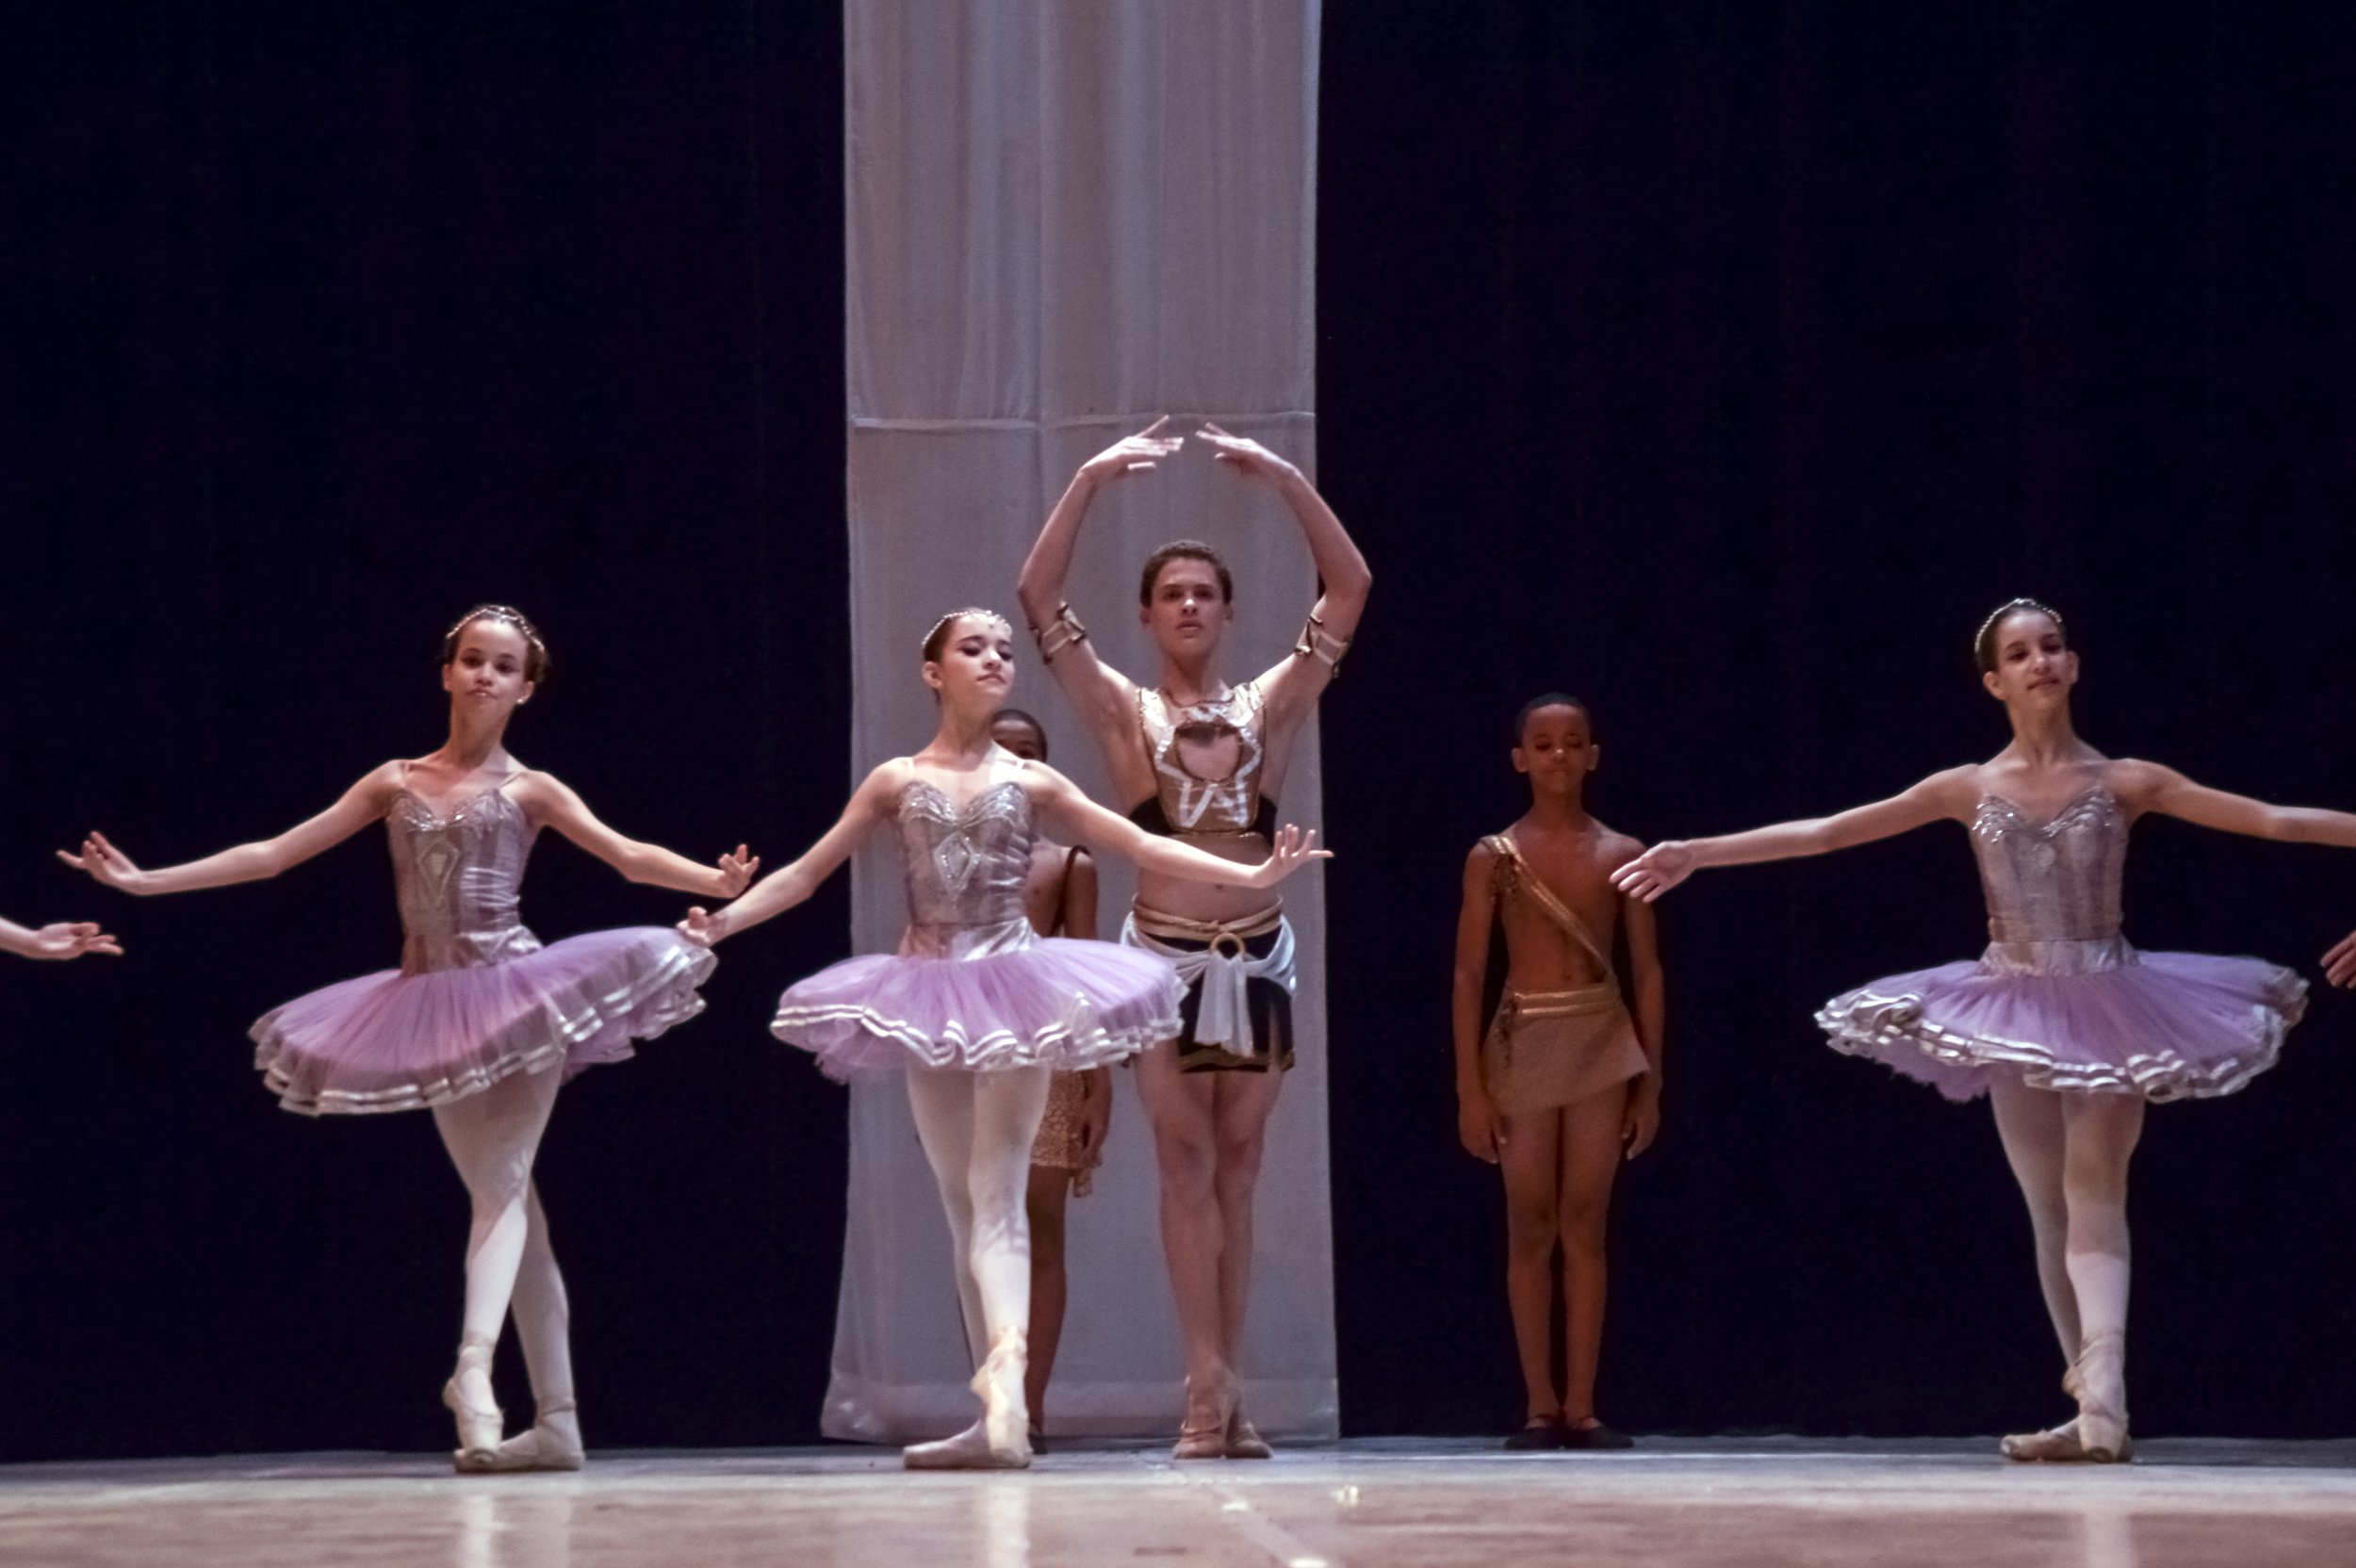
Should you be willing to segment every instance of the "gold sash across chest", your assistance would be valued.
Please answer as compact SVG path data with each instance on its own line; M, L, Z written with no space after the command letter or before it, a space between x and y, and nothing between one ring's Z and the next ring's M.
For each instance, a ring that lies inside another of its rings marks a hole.
M1504 891L1528 898L1560 931L1591 958L1616 993L1616 976L1610 955L1595 939L1584 921L1535 873L1509 834L1495 834L1481 841L1497 856L1497 882ZM1595 988L1583 987L1575 991L1531 994L1579 996ZM1583 1007L1578 1011L1596 1010Z

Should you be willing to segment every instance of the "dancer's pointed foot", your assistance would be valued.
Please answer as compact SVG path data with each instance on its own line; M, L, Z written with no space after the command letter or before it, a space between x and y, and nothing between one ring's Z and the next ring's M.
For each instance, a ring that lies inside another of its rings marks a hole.
M2086 1457L2078 1433L2078 1422L2075 1416L2053 1428L2026 1433L2006 1435L2000 1441L2000 1450L2006 1459L2021 1462L2082 1462ZM2083 1393L2077 1364L2073 1361L2065 1372L2060 1385L2074 1402Z
M987 1433L985 1417L951 1438L908 1446L903 1450L904 1468L913 1470L982 1469L1018 1467L999 1464L992 1456Z
M969 1385L985 1403L984 1427L993 1459L1003 1467L1024 1467L1031 1459L1025 1380L1027 1362L1027 1333L1022 1327L1001 1329L983 1365L976 1371Z
M1026 1334L1022 1328L1002 1329L988 1357L969 1384L984 1402L984 1416L967 1429L948 1439L908 1446L902 1452L906 1469L1025 1469L1032 1460L1023 1382L1027 1352Z
M2073 1418L2056 1427L2028 1433L2005 1435L2000 1442L2000 1450L2006 1459L2021 1462L2083 1462L2086 1457L2078 1434L2079 1421Z
M441 1399L456 1419L458 1446L453 1452L453 1466L460 1472L488 1471L496 1459L503 1429L503 1417L495 1398L489 1376L495 1342L470 1335L463 1341L455 1372L446 1382Z
M575 1400L568 1396L539 1400L533 1427L499 1444L489 1469L497 1472L579 1471L584 1466L585 1455Z
M2082 1347L2077 1364L2080 1384L2077 1432L2086 1461L2093 1462L2125 1462L2133 1460L2124 1386L2125 1339L2123 1331L2113 1330L2090 1336Z

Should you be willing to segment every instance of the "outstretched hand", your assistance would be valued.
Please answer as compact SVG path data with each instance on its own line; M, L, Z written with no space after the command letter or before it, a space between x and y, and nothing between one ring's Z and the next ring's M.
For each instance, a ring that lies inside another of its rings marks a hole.
M58 859L71 867L85 872L103 884L134 894L143 891L146 874L100 833L94 831L86 838L79 854L64 851L57 852Z
M1650 904L1687 878L1696 867L1696 857L1688 843L1682 841L1663 841L1617 869L1612 875L1612 884L1622 892Z
M2326 982L2335 987L2346 988L2356 987L2356 931L2334 945L2322 956Z
M741 894L750 884L760 866L760 858L748 855L746 844L741 843L733 853L724 855L718 858L719 884L715 896L731 899Z
M1232 434L1215 424L1206 422L1197 433L1197 438L1213 448L1214 461L1231 466L1248 477L1262 480L1279 480L1298 475L1298 469L1290 463L1255 440Z
M1161 436L1170 416L1163 415L1143 432L1122 439L1082 465L1082 471L1099 479L1117 479L1127 475L1154 471L1159 460L1175 454L1183 445L1184 436Z
M97 923L53 923L31 931L23 956L38 959L69 960L89 954L121 955L123 950L115 937L103 931Z
M1303 829L1296 824L1281 827L1272 843L1270 856L1268 860L1253 868L1242 885L1262 889L1273 887L1311 861L1333 858L1333 851L1317 849L1316 829Z
M691 906L686 918L677 923L676 929L691 943L709 949L729 933L726 910L714 912L700 906Z

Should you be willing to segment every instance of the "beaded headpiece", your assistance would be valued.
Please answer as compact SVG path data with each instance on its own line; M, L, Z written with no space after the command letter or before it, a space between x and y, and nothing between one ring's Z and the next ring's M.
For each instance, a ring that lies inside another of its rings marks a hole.
M1983 670L1993 668L1994 660L1988 643L1994 630L2011 614L2021 612L2031 612L2044 614L2053 620L2057 630L2067 639L2066 627L2060 612L2043 602L2031 597L2021 596L1999 605L1983 622L1974 636L1973 646L1975 661Z
M947 628L959 619L971 616L987 619L1006 628L1011 637L1011 624L1006 617L994 611L980 607L968 607L953 611L942 616L929 629L920 645L928 661L936 656L932 651L934 641Z
M530 662L539 673L528 673L528 678L535 682L544 678L548 662L548 651L535 626L519 610L501 604L483 604L473 608L452 624L444 638L443 661L446 664L455 657L458 640L468 626L478 621L488 619L510 626L525 640L530 655Z

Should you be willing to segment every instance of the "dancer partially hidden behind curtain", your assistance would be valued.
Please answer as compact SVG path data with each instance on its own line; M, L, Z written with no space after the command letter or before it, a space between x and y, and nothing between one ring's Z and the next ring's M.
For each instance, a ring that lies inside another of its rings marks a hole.
M1808 856L1874 841L1943 818L1967 825L1986 893L1991 940L1982 958L1875 981L1832 1000L1816 1016L1837 1050L1875 1059L1958 1102L1988 1093L2006 1156L2030 1210L2040 1285L2067 1365L2062 1387L2078 1402L2075 1418L2050 1429L2004 1438L2002 1451L2015 1460L2126 1461L2131 1455L2125 1378L2130 1253L2126 1201L2129 1167L2149 1102L2228 1095L2271 1065L2304 1007L2306 984L2290 972L2255 959L2135 950L2121 935L2120 879L2131 824L2150 812L2251 837L2356 847L2356 814L2274 806L2204 787L2152 762L2106 759L2074 733L2069 704L2081 669L2057 612L2030 599L2004 604L1983 624L1974 645L1984 688L2005 707L2014 737L1994 759L1937 773L1895 797L1827 817L1711 839L1661 842L1616 874L1620 888L1651 901L1697 869Z
M1271 887L1321 853L1296 827L1284 830L1268 860L1250 869L1155 837L1094 804L1048 766L1013 756L991 739L991 720L1009 692L1014 669L1011 628L993 612L970 609L944 616L923 641L923 677L940 701L940 729L923 750L878 765L859 786L840 820L804 855L718 912L693 910L681 929L709 944L802 903L875 829L897 829L910 919L897 954L854 956L793 986L783 994L772 1031L814 1054L823 1070L837 1080L905 1070L916 1129L937 1180L957 1253L957 1276L984 1415L961 1434L904 1450L908 1468L1015 1468L1030 1462L1024 1385L1030 1275L1025 1182L1052 1071L1087 1070L1124 1057L1175 1030L1180 986L1166 960L1105 942L1038 937L1025 914L1024 895L1041 816L1098 849L1115 851L1165 876Z
M1504 832L1481 839L1467 858L1456 946L1452 1014L1461 1139L1469 1152L1501 1168L1507 1205L1507 1298L1527 1392L1526 1424L1505 1441L1509 1449L1627 1448L1629 1440L1596 1418L1594 1396L1606 1299L1605 1227L1616 1167L1648 1147L1660 1126L1664 989L1651 907L1616 892L1610 874L1643 847L1587 814L1583 788L1599 757L1586 706L1557 692L1530 700L1517 717L1512 762L1530 780L1531 808ZM1485 1038L1480 1018L1493 927L1502 925L1508 963L1505 989ZM1566 1378L1558 1385L1552 1367L1556 1248L1562 1248ZM1623 1001L1611 955L1624 923L1635 1013Z
M1139 581L1139 616L1161 654L1158 681L1144 687L1101 662L1063 593L1078 531L1099 489L1176 454L1184 438L1163 436L1167 417L1083 464L1049 517L1021 574L1020 596L1042 656L1082 716L1134 821L1243 866L1264 858L1298 737L1352 638L1370 587L1370 571L1338 519L1300 469L1257 443L1206 425L1197 433L1222 466L1277 491L1301 527L1323 589L1291 654L1252 681L1231 687L1218 672L1219 644L1235 612L1232 575L1214 548L1194 540L1168 544L1149 557ZM1186 1387L1175 1458L1266 1458L1269 1451L1242 1412L1237 1369L1250 1298L1253 1199L1268 1118L1292 1055L1293 936L1281 907L1238 879L1206 889L1145 869L1121 939L1171 959L1188 987L1179 1032L1137 1059L1137 1084L1153 1134L1161 1184L1160 1224L1186 1360Z
M116 938L103 931L97 923L54 923L33 929L0 917L0 951L33 959L70 960L90 953L120 956L123 951Z
M1068 1198L1088 1195L1092 1172L1100 1166L1110 1123L1113 1093L1109 1068L1054 1073L1032 1156L1025 1204L1031 1240L1031 1307L1025 1387L1033 1449L1044 1449L1044 1400L1060 1341L1069 1293L1065 1223ZM1040 936L1096 936L1098 885L1094 864L1085 846L1064 846L1043 836L1035 842L1023 899L1032 928ZM992 739L1019 758L1043 762L1049 760L1048 741L1039 719L1021 709L1006 708L991 719Z
M756 865L741 847L710 868L614 832L554 776L523 767L502 744L509 720L545 680L548 657L536 629L515 609L488 605L467 612L444 637L440 665L450 706L449 739L428 757L378 766L324 812L279 836L172 867L143 871L98 833L63 858L105 883L137 894L179 892L274 877L382 819L388 826L404 941L401 967L333 985L281 1005L253 1025L256 1065L286 1108L307 1114L361 1114L429 1107L472 1204L460 1352L442 1396L457 1419L459 1471L579 1469L584 1459L569 1353L567 1299L531 1170L561 1083L587 1067L630 1057L632 1040L650 1038L698 1012L712 956L666 927L622 928L572 937L545 947L517 920L518 887L538 829L552 828L635 881L723 898L744 888ZM498 1334L512 1307L538 1410L534 1427L505 1441L489 1375Z

